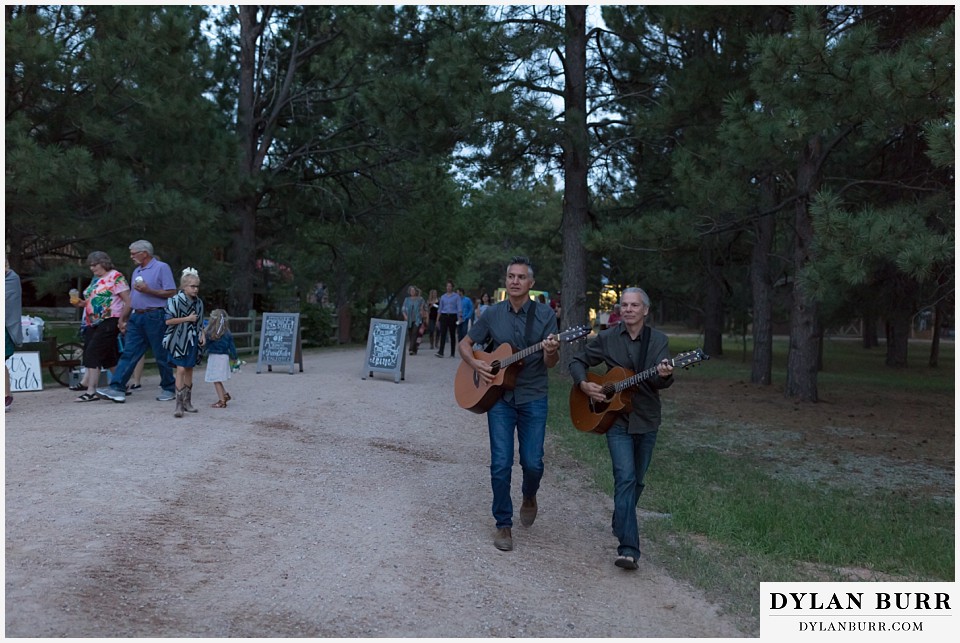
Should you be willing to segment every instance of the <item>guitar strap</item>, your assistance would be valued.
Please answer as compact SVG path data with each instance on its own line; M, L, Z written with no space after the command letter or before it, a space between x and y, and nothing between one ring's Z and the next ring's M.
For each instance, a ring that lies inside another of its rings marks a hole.
M634 372L639 373L644 370L644 367L648 349L651 332L649 326L644 325L641 336L641 343L639 361Z
M534 344L533 329L536 314L536 303L531 301L527 313L526 318L525 337L524 337L526 345L522 348L528 347Z

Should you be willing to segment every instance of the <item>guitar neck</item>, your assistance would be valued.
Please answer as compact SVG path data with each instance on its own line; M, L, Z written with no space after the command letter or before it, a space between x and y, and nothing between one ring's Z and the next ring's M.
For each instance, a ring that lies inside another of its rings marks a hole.
M543 341L536 344L523 349L499 361L501 365L504 369L505 368L543 349Z
M644 371L638 373L615 384L614 388L616 392L620 392L656 375L657 373L657 365ZM671 365L674 365L674 360L668 360Z

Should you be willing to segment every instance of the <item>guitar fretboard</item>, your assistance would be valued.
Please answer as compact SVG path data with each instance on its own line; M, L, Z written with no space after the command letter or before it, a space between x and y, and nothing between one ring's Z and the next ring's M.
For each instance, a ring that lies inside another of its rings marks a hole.
M543 341L536 344L523 349L500 361L501 367L506 368L532 354L543 349Z
M657 365L646 370L636 374L619 382L614 385L614 391L618 393L639 383L653 376L657 373ZM671 366L675 365L674 359L670 359L669 362Z

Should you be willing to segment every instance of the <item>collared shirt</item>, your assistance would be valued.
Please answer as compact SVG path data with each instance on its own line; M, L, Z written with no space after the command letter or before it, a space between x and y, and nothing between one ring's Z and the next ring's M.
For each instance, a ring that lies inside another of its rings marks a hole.
M534 315L531 345L543 341L550 335L559 332L555 313L546 305L530 300L525 303L519 312L515 312L509 301L505 300L490 306L482 317L473 325L468 334L474 343L492 351L504 344L510 344L516 352L528 346L525 336L528 315ZM504 391L503 400L517 404L521 404L542 398L547 395L548 386L547 367L543 359L543 351L538 351L524 358L522 365L515 364L510 368L518 368L514 389Z
M669 358L668 338L663 332L651 328L649 343L644 364L639 363L642 346L642 332L635 339L631 338L625 324L620 323L599 333L587 342L582 352L574 356L569 365L569 371L576 386L585 380L588 368L604 363L610 368L619 366L635 373L652 368L664 359ZM661 378L657 373L635 386L631 401L632 411L627 418L622 413L614 423L627 427L628 433L643 433L658 430L661 422L661 405L659 390L671 386L674 378Z
M154 290L177 290L172 271L168 265L154 257L146 266L135 268L131 276L131 300L130 304L132 309L162 308L167 306L167 297L159 297L139 291L135 287L137 276L142 277L147 286Z
M460 310L460 296L454 292L452 293L446 293L440 297L439 308L439 314L459 314Z
M120 296L120 293L130 290L125 278L119 271L112 269L101 277L95 278L84 291L83 295L86 302L84 310L86 325L93 326L109 318L119 318L123 310L124 303Z
M466 322L471 320L473 316L474 311L474 307L472 299L468 296L463 296L461 302L461 320Z

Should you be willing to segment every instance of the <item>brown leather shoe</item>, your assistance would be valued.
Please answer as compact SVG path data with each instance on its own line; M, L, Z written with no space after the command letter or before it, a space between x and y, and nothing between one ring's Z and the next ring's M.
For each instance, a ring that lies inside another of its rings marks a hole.
M511 528L509 527L506 527L497 529L497 534L494 541L494 544L496 548L502 551L509 551L513 550Z
M531 527L536 518L538 509L536 498L535 496L532 497L524 497L522 503L520 510L520 518L521 524L525 527Z

